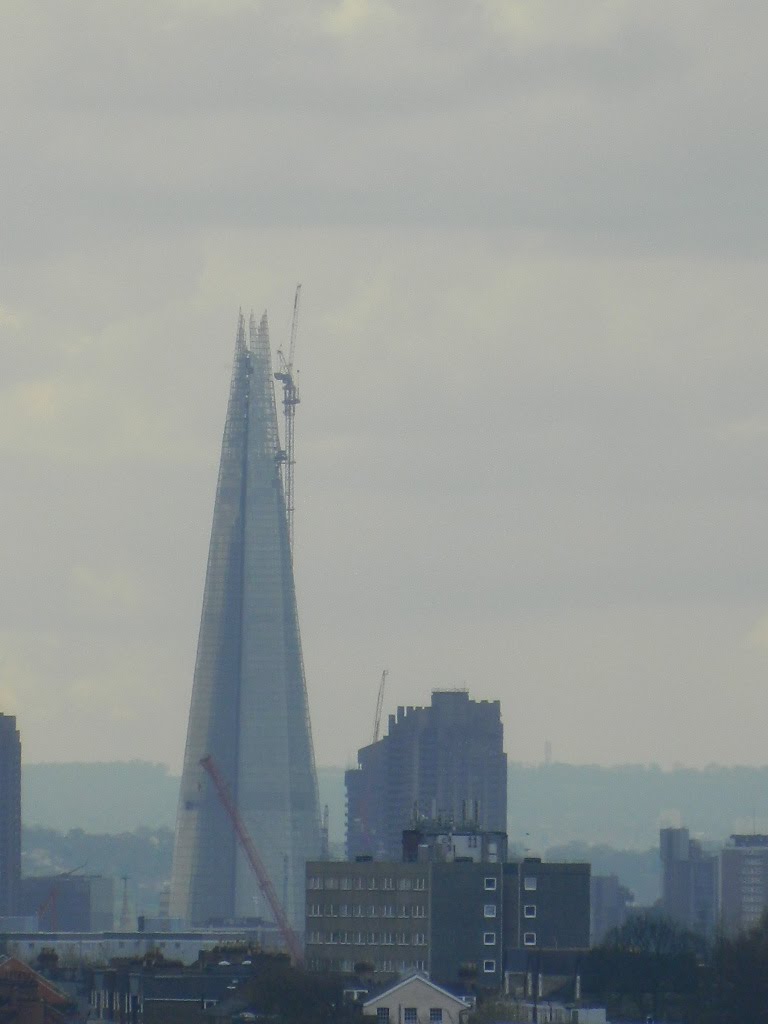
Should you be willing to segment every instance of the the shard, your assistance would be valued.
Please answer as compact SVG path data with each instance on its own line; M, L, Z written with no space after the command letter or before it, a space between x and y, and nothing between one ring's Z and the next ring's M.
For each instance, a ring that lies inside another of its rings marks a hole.
M247 333L244 318L240 316L215 503L177 819L171 890L171 915L192 925L272 916L260 893L259 884L236 842L233 827L200 760L210 754L227 785L243 821L257 848L294 929L303 930L304 864L320 852L319 807L281 465L284 460L279 437L266 313L257 327L252 315Z

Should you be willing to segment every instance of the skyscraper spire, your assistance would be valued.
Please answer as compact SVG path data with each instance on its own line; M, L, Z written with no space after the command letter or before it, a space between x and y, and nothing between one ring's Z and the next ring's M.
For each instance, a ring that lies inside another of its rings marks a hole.
M177 822L171 894L171 915L199 925L213 918L268 916L268 909L260 904L258 884L235 843L231 825L199 761L210 754L227 784L277 890L288 894L286 911L295 928L303 928L304 860L317 854L320 846L319 807L284 497L279 472L279 442L266 312L257 325L251 313L247 334L243 314L239 316L233 372L221 454Z

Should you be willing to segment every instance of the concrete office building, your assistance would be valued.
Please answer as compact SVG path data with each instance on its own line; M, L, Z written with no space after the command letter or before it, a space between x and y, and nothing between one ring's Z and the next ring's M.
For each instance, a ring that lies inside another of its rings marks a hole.
M345 862L313 862L307 865L306 963L310 970L351 974L367 972L384 981L414 970L426 971L438 984L457 985L472 979L477 986L498 990L502 986L506 960L512 950L585 949L589 943L589 864L548 864L532 857L521 862L506 862L506 835L459 827L455 828L438 823L423 824L402 834L404 858L399 861L376 861L366 858Z
M114 878L96 875L70 874L54 876L29 876L22 879L20 890L20 913L28 917L37 916L39 929L43 931L80 932L98 932L111 930L114 926L114 901L115 897Z
M287 460L279 442L267 319L265 315L257 327L252 315L248 330L240 317L216 495L178 811L172 875L170 915L194 925L271 915L258 883L236 843L233 828L213 784L199 762L210 754L263 860L275 890L285 899L287 915L296 929L304 927L304 861L320 854L320 829L317 789L297 612L289 528L290 503L286 503L281 470Z
M16 915L18 911L19 890L21 874L21 745L15 717L0 713L0 917Z
M721 919L723 930L731 936L757 925L768 906L768 836L760 834L738 834L730 836L730 842L720 853L720 893Z
M660 830L660 854L662 866L662 887L661 908L666 915L680 925L703 936L711 937L714 933L717 921L718 893L718 860L715 854L707 853L698 841L690 838L688 828L665 828Z
M475 701L462 691L434 691L430 707L401 707L389 719L387 735L358 751L358 767L346 772L347 806L346 839L348 856L368 855L399 861L401 834L415 814L434 818L451 819L456 823L471 822L481 830L506 832L507 780L507 760L503 748L503 732L499 701Z

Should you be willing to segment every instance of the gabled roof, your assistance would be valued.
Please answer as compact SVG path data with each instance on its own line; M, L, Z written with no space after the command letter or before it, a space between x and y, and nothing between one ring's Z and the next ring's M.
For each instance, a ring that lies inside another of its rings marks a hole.
M369 1007L382 1000L388 998L397 991L417 982L426 985L434 991L451 1000L464 1009L471 1005L468 1001L452 993L430 980L427 975L421 972L415 972L384 989L376 995L363 1003L363 1008Z
M13 956L8 956L0 962L0 978L12 980L22 978L32 982L36 985L40 999L49 1006L68 1006L72 1001L69 997L26 963Z

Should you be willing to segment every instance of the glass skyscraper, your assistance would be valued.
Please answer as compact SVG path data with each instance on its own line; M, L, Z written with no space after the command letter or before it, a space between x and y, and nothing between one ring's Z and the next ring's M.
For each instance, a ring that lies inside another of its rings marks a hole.
M252 315L247 332L242 314L238 326L234 364L216 494L177 821L171 889L171 915L193 924L271 915L211 781L199 761L210 754L227 785L295 930L303 930L304 864L320 852L319 807L284 494L280 470L281 456L266 313L257 326Z

